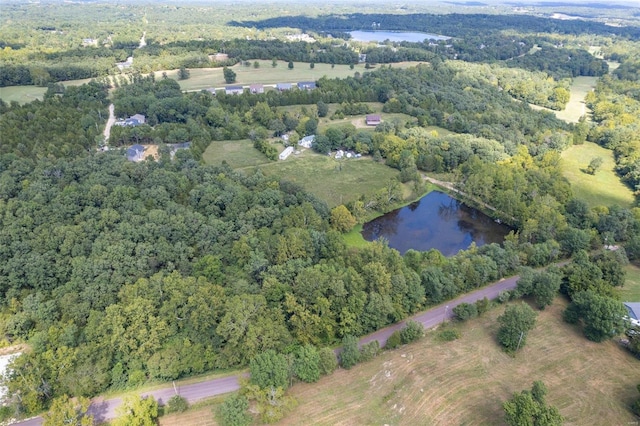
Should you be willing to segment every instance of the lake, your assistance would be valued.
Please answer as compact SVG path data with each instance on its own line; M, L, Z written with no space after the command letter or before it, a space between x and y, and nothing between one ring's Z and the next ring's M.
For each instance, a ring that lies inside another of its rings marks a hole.
M420 200L400 209L395 210L364 224L361 235L368 241L373 241L380 238L385 238L391 247L398 250L403 254L410 249L425 251L435 248L446 256L455 255L459 250L467 249L473 241L478 246L493 243L502 243L506 235L512 230L508 227L497 223L491 218L479 211L466 205L444 193L437 191L432 191Z
M400 42L404 41L413 42L422 42L426 39L441 40L446 40L451 38L449 37L440 35L417 32L405 32L383 31L352 31L348 33L351 35L352 39L356 41L367 42L375 41L380 42L387 40L394 42Z

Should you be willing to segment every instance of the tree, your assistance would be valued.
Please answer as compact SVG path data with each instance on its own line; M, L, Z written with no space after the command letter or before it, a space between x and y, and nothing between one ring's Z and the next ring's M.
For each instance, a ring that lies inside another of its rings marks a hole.
M54 399L48 412L43 415L43 426L57 426L61 425L80 426L89 426L93 425L93 416L86 414L90 404L89 398L79 397L71 399L66 395Z
M553 300L558 293L562 280L562 274L556 269L552 268L542 271L537 271L527 268L523 272L517 283L515 293L516 297L533 296L539 308L542 309L551 304Z
M633 413L637 416L640 416L640 398L637 398L632 405L632 409ZM637 388L638 392L640 392L640 384L638 384L636 388Z
M284 355L277 353L273 350L268 350L259 354L251 360L249 364L250 374L250 382L262 388L279 387L286 389L289 383L289 367L287 359Z
M141 397L133 395L124 396L121 406L116 409L119 415L112 423L115 426L155 426L158 415L158 402L151 396L145 397Z
M317 105L317 109L318 117L326 117L327 113L328 115L329 108L327 104L322 101L318 101Z
M341 232L347 232L352 229L355 224L356 224L356 220L346 206L340 205L331 210L331 217L330 221L333 228Z
M188 409L189 405L188 401L183 397L179 395L175 395L169 399L166 405L165 410L166 414L186 411Z
M236 80L236 73L231 69L227 67L223 67L223 75L226 83L229 84L234 83Z
M347 335L343 338L342 343L342 350L340 354L340 363L343 368L349 369L355 365L360 361L360 353L358 347L358 340L356 337Z
M498 340L507 352L513 353L521 347L525 345L527 334L535 325L537 314L530 306L523 302L522 303L511 305L507 307L502 315L498 317L498 322L500 326L498 333Z
M258 61L254 61L253 66L254 69L256 69L260 68L260 63Z
M590 162L586 169L586 173L593 175L597 172L597 170L601 167L603 163L603 159L600 157L594 157Z
M190 71L184 67L180 67L178 71L178 79L180 80L184 80L189 79L190 75Z
M290 69L290 70L294 68L294 64L293 61L289 61L288 64L288 69Z
M476 304L462 303L456 306L452 310L454 314L459 320L464 321L478 316L478 310Z
M595 293L591 290L586 290L575 294L571 303L564 312L564 319L570 323L575 323L582 319L584 326L584 334L588 339L596 342L600 342L610 337L620 334L625 330L626 324L624 318L627 314L627 310L621 302L611 297Z
M540 380L533 383L531 391L525 390L519 393L514 393L511 399L507 401L503 404L507 423L511 426L559 426L563 424L563 419L556 407L547 405L545 398L547 390L544 384Z
M225 399L223 403L218 408L216 411L216 418L222 426L247 426L252 423L253 419L249 412L249 403L247 397L238 393L234 393Z
M310 383L318 381L320 377L320 356L318 351L315 346L310 345L306 345L298 348L294 354L295 355L294 364L294 373L299 379L305 382Z
M327 375L333 373L337 367L338 363L334 351L330 348L324 347L319 350L319 370L322 375Z
M310 69L314 69L315 65L315 64L314 62L310 62Z
M412 320L407 320L405 326L400 333L401 339L403 344L407 344L417 340L424 336L424 328L423 324Z
M272 60L272 64L271 64L273 68L277 67L278 63L276 58L273 58Z

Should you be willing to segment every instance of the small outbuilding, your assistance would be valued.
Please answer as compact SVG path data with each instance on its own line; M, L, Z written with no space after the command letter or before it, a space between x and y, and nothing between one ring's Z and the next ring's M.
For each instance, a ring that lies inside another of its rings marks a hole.
M141 114L136 114L132 116L123 120L119 120L114 123L114 125L123 126L130 126L134 127L140 125L145 124L146 120L145 116Z
M372 114L370 115L366 115L366 120L365 118L366 124L367 125L372 126L376 126L381 123L381 119L380 115L376 114Z
M290 146L286 148L284 148L286 149L279 154L279 159L281 160L285 160L292 152L293 154L294 148Z

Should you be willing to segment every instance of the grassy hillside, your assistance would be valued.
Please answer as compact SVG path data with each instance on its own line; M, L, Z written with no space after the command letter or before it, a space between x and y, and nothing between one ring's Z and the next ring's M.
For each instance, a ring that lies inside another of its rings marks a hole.
M640 302L640 267L634 264L630 264L625 267L626 275L626 281L624 287L618 290L621 300L627 302Z
M607 206L615 204L625 207L630 207L635 200L630 189L622 183L614 171L615 164L612 151L605 149L594 143L587 142L581 145L575 145L570 147L562 153L562 161L561 165L564 175L570 182L576 197L586 202L591 206L603 205ZM594 157L600 157L605 161L595 175L589 175L583 171Z
M447 343L437 341L435 331L416 344L386 353L375 360L347 371L341 370L313 385L297 384L290 391L299 400L299 406L281 423L287 425L389 424L398 425L504 425L502 403L514 392L530 388L533 380L541 380L549 387L548 401L559 408L568 425L593 425L596 418L598 424L632 424L636 420L627 407L637 395L635 387L640 381L640 362L612 341L598 344L587 341L577 329L562 322L561 315L564 303L557 299L554 305L540 313L537 326L530 334L526 345L514 359L501 351L496 343L496 317L502 313L502 307L495 309L482 318L460 326L461 339Z

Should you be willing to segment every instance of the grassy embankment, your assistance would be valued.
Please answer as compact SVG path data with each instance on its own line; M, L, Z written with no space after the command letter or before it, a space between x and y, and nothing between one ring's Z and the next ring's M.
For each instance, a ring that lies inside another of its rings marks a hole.
M586 202L592 207L601 205L608 206L616 204L628 208L634 203L634 197L632 191L620 181L619 177L614 170L615 164L612 151L605 149L594 143L587 142L581 145L575 145L570 147L562 153L562 161L561 165L564 175L570 182L576 197ZM602 165L595 175L591 175L584 172L591 160L596 157L600 157L604 160Z
M627 302L640 302L640 267L634 264L630 264L625 267L626 275L626 281L624 287L618 290L619 295L621 300Z
M567 303L558 297L553 305L540 313L535 329L529 334L526 346L514 357L505 354L496 343L497 318L503 311L502 307L491 310L482 317L463 324L452 325L461 333L461 338L453 342L440 342L435 331L428 332L426 337L417 343L384 353L372 361L347 370L339 370L314 384L295 384L289 392L298 400L298 405L279 425L349 425L354 424L437 425L500 425L505 424L502 403L515 392L530 388L533 380L541 380L548 386L548 402L557 407L566 420L566 424L583 425L602 424L632 424L636 420L628 407L637 396L636 386L640 381L640 363L613 340L596 344L585 339L580 329L562 322L562 311ZM181 415L166 416L159 424L166 426L189 424L205 426L216 424L211 411L219 399Z

